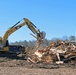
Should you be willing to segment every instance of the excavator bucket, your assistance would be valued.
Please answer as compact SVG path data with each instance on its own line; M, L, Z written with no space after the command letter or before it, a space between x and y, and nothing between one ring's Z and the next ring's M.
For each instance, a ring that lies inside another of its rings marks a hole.
M38 44L37 48L42 44L44 39L45 39L46 34L43 30L42 33L41 31L37 37L37 40Z
M43 30L42 33L42 39L45 39L46 34Z
M30 33L30 35L32 35L35 39L36 37L38 45L37 48L42 44L44 39L45 39L46 33L43 31L39 33L38 32L37 36L34 35Z

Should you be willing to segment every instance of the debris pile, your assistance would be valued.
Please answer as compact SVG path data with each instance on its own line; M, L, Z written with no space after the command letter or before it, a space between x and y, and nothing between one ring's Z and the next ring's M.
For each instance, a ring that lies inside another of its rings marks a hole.
M33 57L28 57L28 62L37 63L41 62L42 63L51 63L62 64L72 60L73 58L75 62L76 60L76 45L72 43L60 40L59 40L55 42L51 42L50 45L51 46L48 46L41 50L36 50L36 52L33 52L35 53L31 56Z

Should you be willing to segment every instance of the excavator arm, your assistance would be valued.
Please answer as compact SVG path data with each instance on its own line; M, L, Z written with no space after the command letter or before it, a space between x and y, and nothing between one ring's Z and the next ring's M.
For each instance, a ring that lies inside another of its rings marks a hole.
M20 21L7 30L4 35L2 39L2 43L5 47L6 43L6 42L9 36L14 32L24 26L27 25L27 27L37 36L35 36L32 34L30 35L34 36L39 42L40 45L42 43L42 39L45 37L43 37L44 33L43 32L39 32L41 31L30 21L26 18L23 18L24 22L20 24L18 24L22 21Z

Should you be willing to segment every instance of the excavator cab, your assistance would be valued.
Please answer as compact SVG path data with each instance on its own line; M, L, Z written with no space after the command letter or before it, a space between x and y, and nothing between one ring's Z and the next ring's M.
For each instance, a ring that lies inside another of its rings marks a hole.
M8 44L7 47L5 43L5 47L2 43L2 37L0 37L0 51L8 51ZM6 42L7 44L7 41Z

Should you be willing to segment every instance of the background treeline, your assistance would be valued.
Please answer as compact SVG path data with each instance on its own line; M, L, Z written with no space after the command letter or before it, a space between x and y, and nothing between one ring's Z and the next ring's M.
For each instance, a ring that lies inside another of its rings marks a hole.
M48 46L49 45L51 41L56 41L60 40L72 42L76 42L76 37L72 35L68 37L66 36L61 37L63 38L56 38L56 37L49 40L48 39L44 39L43 44L43 46ZM33 40L34 41L29 41L23 40L25 41L17 41L10 44L17 45L22 45L26 47L33 47L37 46L37 42Z

